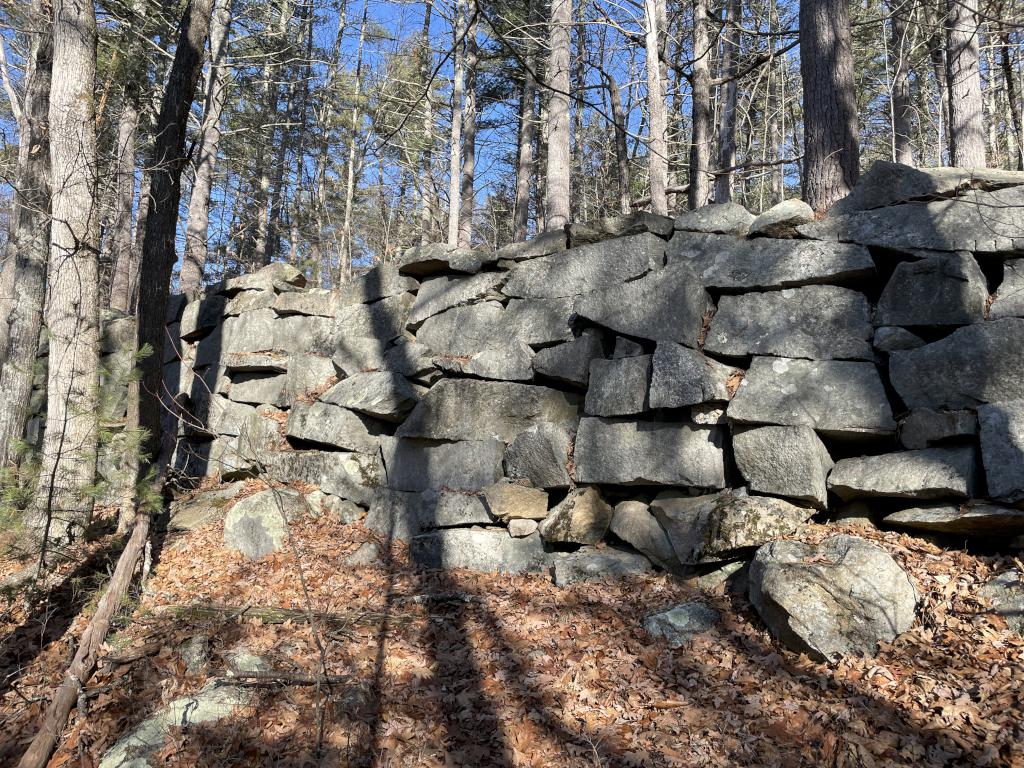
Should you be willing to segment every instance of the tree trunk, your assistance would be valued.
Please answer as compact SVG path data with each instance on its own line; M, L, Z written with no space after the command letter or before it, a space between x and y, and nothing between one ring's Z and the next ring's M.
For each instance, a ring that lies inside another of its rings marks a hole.
M447 232L447 244L453 247L458 244L460 227L459 223L461 208L461 189L460 182L462 147L464 72L464 45L462 40L464 20L464 0L456 0L454 6L453 37L454 59L449 172L449 214Z
M526 16L530 29L526 45L526 72L524 70L520 98L516 185L516 196L513 217L513 236L515 241L524 241L528 234L531 189L534 176L534 143L536 139L536 111L537 83L535 77L538 64L537 43L533 36L534 25L537 21L539 0L526 0Z
M722 76L726 81L723 85L722 113L719 125L719 150L718 165L720 172L716 175L714 198L716 203L731 202L733 194L734 171L730 170L737 165L736 132L738 91L737 75L740 51L740 30L742 23L742 0L730 0L726 10L725 29L722 44L722 57L721 68Z
M231 0L216 0L210 27L210 63L205 85L204 116L196 151L195 175L188 210L185 247L180 275L180 292L193 295L201 288L208 251L208 236L210 203L221 131L220 121L225 102L228 71L226 66L227 46L231 16Z
M344 213L339 270L339 284L352 278L352 221L356 175L357 143L359 139L359 101L361 93L364 44L368 15L368 0L364 0L358 45L355 78L355 95L350 124L351 135L349 145Z
M692 104L690 157L688 187L688 205L691 210L708 204L710 193L709 173L710 157L710 123L711 119L710 100L710 46L707 25L708 0L694 0L693 13L693 52L694 59L691 70Z
M137 84L130 82L125 87L124 102L118 126L115 168L114 206L115 210L110 239L114 267L110 286L109 307L132 315L135 309L133 299L137 279L138 261L132 235L132 214L135 195L135 165L139 119L139 97Z
M571 165L569 111L570 67L570 29L572 22L572 0L553 0L551 5L550 48L547 78L549 87L545 215L545 225L548 230L562 229L569 223L571 212L571 194L570 185Z
M43 312L50 231L50 161L48 119L52 56L52 28L42 0L34 0L32 10L34 32L30 35L19 126L19 141L15 184L13 192L10 233L6 247L5 267L0 275L0 468L15 460L15 445L22 437L28 412Z
M914 165L911 137L913 129L913 104L909 77L910 45L908 20L907 16L908 0L890 0L891 23L890 30L890 53L893 63L893 69L891 85L891 112L893 143L893 160L906 165Z
M477 123L476 73L479 57L477 38L477 24L475 13L468 26L466 40L465 77L465 101L462 116L463 127L462 132L462 162L458 246L469 249L472 244L475 202L474 188L475 174L475 158Z
M659 215L668 215L667 187L668 181L667 97L660 60L665 28L665 9L664 0L645 0L645 36L649 124L648 161L651 195L651 211Z
M572 112L572 158L570 174L580 180L584 180L585 146L586 141L584 123L586 100L586 62L587 34L585 20L586 3L576 4L577 22L575 29L575 54L572 58L574 67L571 90L574 94ZM581 182L571 188L571 216L573 220L584 221L589 219L585 195L585 184Z
M1022 119L1021 108L1014 70L1011 58L1011 45L1009 31L1005 25L1000 24L999 30L1000 52L1000 59L1002 71L1007 93L1007 105L1012 126L1012 136L1014 140L1011 144L1013 156L1009 158L1011 163L1016 165L1017 169L1024 171L1024 130L1022 130Z
M800 4L800 36L801 70L804 99L804 164L803 185L804 199L815 211L822 212L850 192L859 175L858 117L854 89L853 64L848 0L803 0Z
M606 72L605 77L611 106L614 134L614 146L616 161L619 198L619 211L625 215L631 212L630 185L630 172L627 142L626 120L619 88L613 75Z
M420 243L425 244L431 242L434 230L435 206L432 166L434 141L434 119L430 85L431 71L433 67L433 55L431 47L430 28L433 4L433 0L425 0L424 17L421 35L420 68L420 81L425 91L423 98L423 142L420 161L420 202L421 206L420 221Z
M969 168L986 166L985 142L981 84L979 66L977 0L948 0L947 33L946 76L949 98L950 157L952 166Z

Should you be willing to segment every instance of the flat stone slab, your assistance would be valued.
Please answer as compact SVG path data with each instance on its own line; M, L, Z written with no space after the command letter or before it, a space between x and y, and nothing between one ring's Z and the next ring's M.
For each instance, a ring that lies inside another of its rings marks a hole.
M497 522L497 518L491 513L487 504L481 495L470 492L442 491L439 495L435 508L426 523L426 528L436 528L455 527L471 525L490 525Z
M270 477L279 481L296 481L305 482L318 487L325 492L367 507L370 503L374 489L384 481L384 469L379 454L350 453L333 451L304 450L300 451L274 451L264 453L261 457Z
M670 609L647 617L644 621L644 630L652 637L663 639L670 648L680 648L689 644L695 636L711 631L722 619L718 611L702 603L692 602L681 604Z
M730 421L743 424L775 424L789 426L808 426L822 433L833 436L888 435L894 433L896 425L878 370L873 363L846 361L812 361L781 358L755 357L727 412Z
M825 509L827 505L827 478L833 463L826 448L812 428L805 426L767 426L736 432L733 436L733 449L736 463L742 476L751 490L761 493L789 498L810 503L818 509Z
M410 248L397 260L399 274L421 277L449 272L453 272L473 274L479 271L484 263L496 262L496 256L469 249L452 247L442 243L432 243Z
M618 238L650 232L664 239L668 239L672 234L674 222L671 218L654 214L644 211L639 211L631 214L612 216L584 222L573 223L569 224L569 240L573 248L614 238Z
M676 217L674 229L684 231L725 234L745 237L756 218L741 205L731 202L704 205L694 210L685 212Z
M414 538L410 545L410 553L413 563L421 567L436 569L466 568L473 571L511 574L546 571L550 565L550 557L545 551L539 535L535 534L520 538L512 538L505 528L451 528L426 533Z
M1024 399L1002 403L980 406L977 411L980 429L981 447L987 485L988 495L994 499L1014 504L1024 502Z
M879 299L875 317L875 325L921 326L964 325L984 320L988 298L987 281L971 253L941 254L920 260L899 263Z
M399 336L404 332L415 297L412 293L404 293L385 298L370 304L354 304L341 308L334 319L334 330L341 339L352 336L377 338L384 342Z
M764 355L819 360L838 359L873 360L874 355L870 341L872 333L870 306L864 294L840 287L812 285L798 288L734 296L722 296L705 341L704 349L709 352L729 356Z
M587 546L572 553L556 553L551 556L553 563L553 581L556 586L563 587L586 581L644 575L654 571L649 560L641 554L612 547L591 547Z
M590 381L585 400L585 410L588 415L601 416L619 416L637 414L649 410L647 395L651 372L651 355L608 360L599 358L592 360L590 366Z
M906 529L971 536L1013 536L1024 534L1024 510L978 501L967 504L935 504L916 506L887 515L882 521L887 525Z
M381 448L388 486L399 490L420 491L435 489L477 490L498 481L502 476L502 456L504 444L496 440L486 439L439 443L423 440L400 438L381 438Z
M947 498L965 498L973 496L977 471L975 451L972 446L939 447L846 459L837 462L829 475L828 488L842 499L877 496L884 497L928 499Z
M565 250L567 246L567 237L564 230L556 230L542 233L530 240L504 245L496 251L496 258L500 261L521 261L553 254Z
M465 277L441 277L425 281L421 284L408 319L409 327L416 327L428 318L453 307L469 304L485 299L499 297L498 289L508 276L504 273L496 272L487 272Z
M890 356L890 380L904 403L911 408L955 408L974 407L981 403L1010 401L1024 398L1024 318L1007 318L963 327L943 339L912 350L893 352Z
M413 408L420 398L420 391L410 383L405 377L393 372L380 371L377 372L358 373L334 385L320 396L319 401L339 406L370 416L389 421L401 421L405 414Z
M494 518L506 522L515 519L543 520L548 514L548 494L544 490L509 482L498 482L483 489L483 497L486 508Z
M883 326L876 328L873 340L873 347L882 352L891 352L912 349L925 345L927 342L919 336L911 331L901 327Z
M724 402L730 400L743 375L743 371L726 365L707 357L700 352L672 342L659 342L653 355L648 402L650 408L675 408L711 402Z
M591 361L603 356L603 345L600 330L586 328L579 337L572 340L539 350L532 358L533 369L538 374L562 383L586 387L589 381Z
M289 413L286 429L286 437L293 439L363 453L371 453L377 451L378 439L371 434L365 422L355 412L327 403L299 403L294 404Z
M899 442L906 449L922 449L949 439L960 437L969 437L978 434L978 416L974 411L966 410L950 411L920 408L912 411L899 421Z
M683 423L643 422L594 418L582 418L576 437L574 455L574 479L581 483L676 485L701 488L725 488L724 458L721 429L717 427L701 427Z
M339 307L371 303L386 298L417 291L419 284L415 279L402 275L396 265L387 264L374 267L363 274L357 276L341 285L335 292L338 296Z
M1006 317L1024 317L1024 259L1013 259L1004 262L1004 276L995 294L989 310L989 318L994 320Z
M386 547L395 541L408 542L421 532L432 518L437 498L434 494L401 491L391 488L378 488L374 492L368 513L363 521L364 526L382 538Z

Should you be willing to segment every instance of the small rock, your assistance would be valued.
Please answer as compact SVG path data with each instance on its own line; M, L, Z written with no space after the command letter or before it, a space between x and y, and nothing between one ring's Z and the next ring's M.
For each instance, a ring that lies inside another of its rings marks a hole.
M644 621L644 629L652 637L663 639L670 648L680 648L688 644L695 636L712 630L719 622L721 617L719 612L702 603L693 602L681 604L666 611L648 616Z
M710 426L728 424L727 413L724 405L715 403L705 403L692 406L690 410L690 417L692 422L697 425L703 425Z
M327 515L341 524L349 524L359 521L365 514L365 510L353 502L325 492L319 489L305 495L306 503L314 516Z
M376 562L381 558L381 551L379 545L375 542L366 542L358 547L353 553L344 558L343 563L349 566L366 566L371 565Z
M967 252L940 255L918 261L899 263L879 299L875 316L875 324L885 326L925 326L964 325L984 320L988 294L986 280L973 256Z
M538 530L538 521L531 519L515 518L508 521L508 527L509 535L514 538L523 538L531 535Z
M646 504L636 501L623 501L615 506L610 527L611 531L619 538L632 546L658 566L666 570L678 570L680 565L667 535Z
M874 519L875 515L871 506L866 500L856 500L844 504L837 509L831 519L833 522L856 528L869 529L877 528Z
M794 238L797 234L797 226L814 221L814 212L808 204L797 198L792 198L781 202L760 214L754 219L749 229L749 237L762 236L776 238Z
M590 362L590 381L585 400L585 410L587 414L598 416L617 416L637 414L648 410L647 399L648 384L651 370L651 355L608 360L597 358Z
M210 661L210 644L208 635L200 633L192 636L181 648L180 653L188 674L195 675L204 674L208 669Z
M499 482L484 489L483 494L487 509L493 517L503 522L515 519L543 520L548 514L548 495L546 491L508 482Z
M533 487L546 489L567 488L571 484L567 468L572 437L570 431L559 425L544 423L539 423L518 434L505 451L504 456L504 468L506 476L513 480L528 480Z
M626 576L643 575L652 572L651 564L643 555L611 547L584 547L574 553L559 553L553 556L553 580L555 585L561 588L583 581L608 578L621 578Z
M226 516L223 535L225 546L240 551L246 558L255 559L282 549L287 535L287 522L307 512L308 508L304 499L299 493L289 489L268 489L245 498L235 503Z
M1024 576L1018 569L1011 569L994 577L980 590L979 595L990 602L994 613L1004 618L1010 630L1020 635L1024 635Z
M540 536L547 542L586 544L595 544L603 538L611 522L613 510L601 497L597 489L592 487L571 489L566 498L549 512L539 526Z
M612 359L618 359L638 356L644 354L644 350L642 345L625 337L619 336L615 339L614 349L612 355Z
M676 218L674 228L678 230L732 235L743 237L747 235L756 218L738 203L728 203L708 204L694 210L685 212Z

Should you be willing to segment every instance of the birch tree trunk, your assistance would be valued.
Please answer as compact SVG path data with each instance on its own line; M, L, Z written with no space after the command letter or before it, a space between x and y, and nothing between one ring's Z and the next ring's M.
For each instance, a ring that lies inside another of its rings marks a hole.
M645 14L646 32L645 37L649 122L648 161L651 195L651 211L659 215L668 215L667 187L668 180L667 96L660 59L665 26L665 9L664 0L645 0Z
M464 75L463 17L464 9L463 0L456 0L454 6L454 23L453 30L454 62L449 169L449 214L447 230L447 245L454 247L458 245L460 227L459 222L461 207L461 173Z
M949 92L949 124L951 165L959 167L986 167L986 161L981 82L979 67L977 0L948 0L947 26L946 79Z
M571 198L570 185L571 165L569 112L570 64L570 29L572 22L572 0L552 0L551 10L549 63L547 73L549 89L547 127L547 151L545 213L545 227L549 230L561 229L569 223L571 212Z
M465 101L462 116L462 162L458 246L469 249L472 244L475 201L474 187L475 177L475 158L477 123L476 73L479 56L477 39L477 22L475 13L467 28L466 43L465 74Z
M735 171L729 170L736 166L737 157L736 132L738 92L737 74L740 51L740 30L742 23L742 0L730 0L727 6L725 24L725 33L723 37L721 70L723 79L722 113L719 125L719 150L718 165L719 171L715 178L715 187L714 198L716 203L732 202Z
M694 61L691 69L692 105L692 118L689 171L688 205L691 210L708 204L710 193L709 173L710 157L710 46L707 25L707 0L694 0L693 13L693 51Z
M1018 170L1024 171L1024 130L1022 130L1022 120L1021 107L1014 70L1011 58L1011 44L1008 28L1000 23L999 31L1000 53L1000 61L1007 94L1007 107L1012 127L1012 141L1008 143L1011 164L1016 166Z

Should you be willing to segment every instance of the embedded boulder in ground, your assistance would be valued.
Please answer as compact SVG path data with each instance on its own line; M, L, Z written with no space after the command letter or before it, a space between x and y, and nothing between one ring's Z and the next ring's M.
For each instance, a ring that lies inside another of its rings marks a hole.
M653 563L666 570L677 570L680 565L667 535L655 516L651 512L647 504L637 501L623 501L615 506L610 526L610 530L619 538L650 559Z
M692 602L682 604L668 610L648 616L644 621L644 630L652 637L663 639L670 648L680 648L688 644L695 636L712 630L721 620L721 614L716 610L702 603Z
M971 253L960 252L952 254L941 254L917 261L899 263L879 299L875 315L875 325L924 326L965 325L984 320L988 294L986 279Z
M504 473L512 480L528 480L533 487L549 489L569 487L570 483L568 471L569 456L572 439L572 433L563 426L549 423L540 423L520 432L508 446L504 455Z
M1018 569L1011 569L994 577L980 590L979 595L989 601L994 613L1002 617L1010 630L1024 636L1024 575Z
M742 370L728 366L705 356L700 352L672 342L658 342L652 361L649 394L649 408L675 408L711 402L724 402L731 398L743 375Z
M1024 399L982 406L977 410L980 429L981 449L988 491L990 498L1014 504L1024 501Z
M892 513L883 518L882 523L900 528L969 536L1012 536L1024 534L1024 511L981 501L974 501L966 504L944 503L917 506Z
M676 218L674 226L676 230L706 233L724 234L742 237L747 235L751 225L756 218L741 205L731 202L726 203L708 204L691 211L684 212Z
M595 544L603 538L608 529L612 519L613 509L601 496L596 488L586 487L571 490L566 498L551 510L539 525L539 532L543 540L548 543L579 544Z
M752 561L748 576L751 602L776 638L791 649L819 660L828 660L847 655L875 655L879 642L890 642L913 625L918 595L909 577L886 551L858 537L841 535L829 538L817 545L791 541L774 541L761 547Z
M808 502L820 510L827 507L827 478L833 463L826 448L813 430L806 426L767 426L736 432L733 436L733 449L738 468L749 488L756 492Z
M409 545L412 562L421 567L440 569L463 568L481 572L494 572L508 574L545 571L550 565L550 557L545 551L539 535L535 534L520 538L513 538L505 528L451 528L428 532L413 538Z
M584 547L574 553L556 553L551 556L553 567L553 581L556 586L565 587L578 582L609 578L621 578L627 576L643 575L652 572L651 564L643 555L612 547Z
M843 499L877 496L885 497L930 499L945 498L968 498L974 494L977 470L975 452L972 446L939 447L844 459L836 463L828 478L828 488Z
M225 517L223 538L226 546L240 552L248 558L254 559L281 550L286 540L288 521L308 512L308 506L301 494L289 489L268 489L240 500L234 504Z

